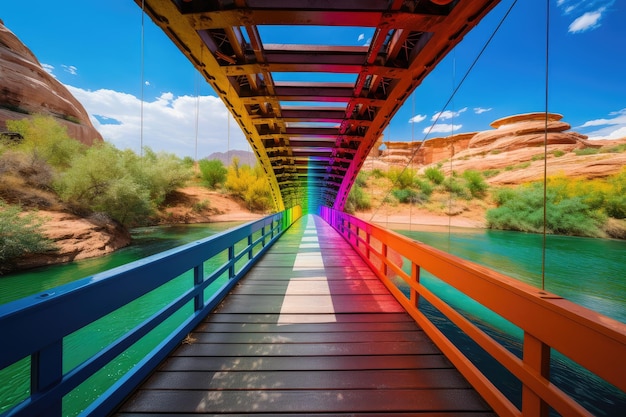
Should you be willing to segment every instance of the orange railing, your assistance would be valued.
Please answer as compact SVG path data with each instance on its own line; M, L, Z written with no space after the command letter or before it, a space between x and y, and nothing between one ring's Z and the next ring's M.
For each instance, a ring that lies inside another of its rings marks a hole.
M339 211L324 207L320 215L343 236L365 260L408 312L466 378L500 416L547 416L550 407L563 416L588 416L592 414L550 380L549 369L551 349L561 353L622 391L626 390L626 325L576 304L469 261L454 256ZM420 282L420 273L423 269L523 330L521 359L482 330ZM421 297L429 302L521 382L521 410L500 391L464 354L417 306ZM391 277L399 277L409 289L407 296ZM405 272L403 265L410 264L410 273Z

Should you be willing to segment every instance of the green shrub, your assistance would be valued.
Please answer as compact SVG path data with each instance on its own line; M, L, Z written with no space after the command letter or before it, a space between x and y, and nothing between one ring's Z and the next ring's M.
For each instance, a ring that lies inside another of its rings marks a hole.
M565 153L564 151L560 150L556 149L558 150L554 150L551 152L554 157L560 157L564 155Z
M397 199L401 203L414 203L421 204L428 201L428 196L422 193L416 191L410 188L406 188L404 189L392 189L391 192L392 196Z
M482 172L482 173L485 178L490 178L497 175L501 172L499 169L489 169Z
M35 115L32 117L19 120L6 120L7 129L20 133L24 138L23 142L16 147L17 150L33 155L42 159L52 166L59 169L65 169L69 167L73 158L77 155L85 152L86 146L68 136L66 128L60 124L52 116Z
M381 169L377 168L376 168L371 171L371 175L378 179L385 177L386 177L386 175Z
M443 185L445 190L461 198L468 200L472 199L472 195L468 188L465 187L462 181L459 181L457 178L449 177L444 180Z
M433 184L428 181L419 179L420 178L415 178L414 182L414 186L420 189L421 193L427 198L431 195L434 190Z
M462 175L466 181L468 189L472 197L477 198L481 198L485 196L488 186L483 176L480 171L474 170L466 170Z
M434 184L438 184L436 185L442 184L445 178L444 174L439 168L435 167L430 167L426 169L424 173L427 179L428 179Z
M574 151L575 155L579 156L590 155L598 154L600 151L600 149L596 148L585 148L581 149L575 149Z
M416 174L415 170L407 167L403 169L393 168L389 171L389 178L398 188L403 189L407 188L413 185Z
M23 216L20 206L9 205L0 199L0 273L13 260L26 254L46 252L55 248L53 242L44 236L41 228L42 224L42 220L38 218L35 213L30 213Z
M354 184L351 189L350 194L349 192L347 203L346 201L345 211L349 213L353 213L358 210L367 210L371 207L370 198L368 194L361 187L356 184Z
M129 150L120 151L108 143L90 147L85 153L74 158L72 166L59 176L53 184L61 199L81 215L93 212L103 212L126 226L140 223L153 212L165 199L168 194L185 184L192 174L192 170L173 154L155 153L146 147L143 158Z
M543 213L544 195L542 183L534 183L528 186L495 193L499 207L488 211L486 216L488 228L535 232L543 232ZM585 236L599 236L601 227L605 221L605 217L600 211L591 209L580 197L564 197L556 187L548 187L546 194L546 229L550 233Z
M363 171L359 171L356 178L355 183L356 184L360 186L360 187L367 188L367 179L369 178L369 174Z
M225 182L228 171L221 161L216 159L210 160L203 159L199 161L199 168L201 173L201 177L208 187L214 189L219 185Z

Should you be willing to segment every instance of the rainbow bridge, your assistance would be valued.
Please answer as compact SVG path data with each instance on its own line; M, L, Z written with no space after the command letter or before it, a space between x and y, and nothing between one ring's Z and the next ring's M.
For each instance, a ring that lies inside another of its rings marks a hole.
M437 416L589 416L593 413L551 378L551 357L558 353L622 391L626 391L626 325L541 290L343 213L346 198L368 153L400 106L436 65L497 4L497 0L227 0L135 0L148 16L167 34L217 92L245 134L269 180L278 213L237 228L82 280L0 306L1 369L21 368L28 387L0 416L188 416L192 415ZM258 27L265 25L370 27L375 31L369 46L358 47L264 43ZM521 352L510 351L422 279L426 273L519 328ZM466 354L468 343L474 344L516 380L512 397ZM356 74L356 82L277 82L275 74L293 72L316 79L315 74ZM66 346L78 333L103 340L100 349L73 357ZM126 331L114 334L101 326L104 320L127 320ZM136 304L156 297L151 315L134 315ZM441 328L442 321L450 323L465 339L455 338ZM104 390L91 389L94 379L108 381ZM68 398L80 398L84 405L70 410ZM433 307L437 314L425 313L424 306Z

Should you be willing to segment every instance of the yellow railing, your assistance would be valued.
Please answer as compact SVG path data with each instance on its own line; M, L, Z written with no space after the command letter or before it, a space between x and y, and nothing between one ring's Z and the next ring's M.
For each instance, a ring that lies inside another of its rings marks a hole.
M590 412L551 382L549 374L550 352L554 349L621 390L626 390L626 325L557 296L481 266L412 240L391 231L338 211L324 207L321 212L322 217L338 231L359 253L409 313L442 351L500 416L548 416L550 406L563 416L592 416ZM420 270L427 271L523 330L523 358L519 358L420 283ZM522 384L521 410L514 404L444 335L441 330L417 308L420 297L428 301L491 356L515 376ZM403 293L390 277L399 276L410 289L408 296ZM410 261L410 274L405 272L401 266Z

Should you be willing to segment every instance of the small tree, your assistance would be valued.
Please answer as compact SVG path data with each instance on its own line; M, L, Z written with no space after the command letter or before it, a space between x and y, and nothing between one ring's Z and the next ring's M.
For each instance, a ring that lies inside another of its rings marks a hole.
M7 129L21 133L25 140L16 149L32 154L36 157L43 159L52 166L59 169L65 169L69 167L73 158L84 151L86 147L81 143L71 138L67 133L67 129L50 116L35 115L31 118L27 118L19 120L6 120Z
M199 168L201 173L201 177L209 188L215 189L219 185L225 183L228 171L225 167L222 161L216 159L210 160L203 159L199 161Z

